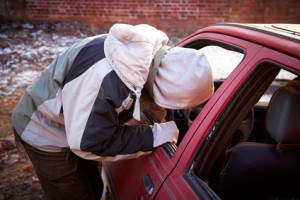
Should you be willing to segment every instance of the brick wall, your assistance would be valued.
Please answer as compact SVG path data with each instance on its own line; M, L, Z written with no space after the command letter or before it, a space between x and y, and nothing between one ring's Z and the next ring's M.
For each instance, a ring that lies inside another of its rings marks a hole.
M300 23L300 0L144 0L66 0L0 0L0 15L5 18L19 20L46 20L50 21L73 20L91 23L106 29L115 23L128 23L132 24L147 23L157 27L163 30L168 34L174 36L185 36L207 25L224 22L261 23L271 23L275 22L284 23Z

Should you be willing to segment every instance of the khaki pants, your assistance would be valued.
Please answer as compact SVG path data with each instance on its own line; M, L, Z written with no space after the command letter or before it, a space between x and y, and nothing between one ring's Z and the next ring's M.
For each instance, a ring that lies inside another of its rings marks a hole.
M20 142L26 151L32 163L47 198L52 200L77 200L88 200L101 199L103 184L98 167L99 163L95 161L85 160L77 156L68 149L66 149L61 152L47 152L39 150L27 144L15 133L16 142Z

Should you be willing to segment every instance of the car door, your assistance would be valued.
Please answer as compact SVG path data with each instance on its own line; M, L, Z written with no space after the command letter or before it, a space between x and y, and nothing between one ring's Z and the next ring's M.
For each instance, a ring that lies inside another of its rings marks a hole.
M258 53L262 47L256 44L225 35L212 33L204 33L195 36L181 43L179 45L189 48L201 49L207 46L215 46L226 49L230 52L238 52L244 55L241 60L234 68L225 64L224 67L229 67L230 73L226 74L226 80L222 81L222 85L216 85L216 91L214 94L201 110L197 117L194 120L181 142L174 156L174 161L178 155L178 159L171 173L167 178L157 196L157 199L164 199L166 194L170 195L170 199L220 199L211 189L208 185L205 180L201 180L194 172L194 162L192 162L198 155L199 147L204 145L211 136L218 122L216 121L222 112L226 107L230 99L242 82L242 77L244 76L239 77L240 74L250 74L251 72L246 66ZM240 79L235 84L231 84L235 79ZM219 59L217 55L215 59ZM218 146L214 148L217 150Z
M232 85L233 80L241 73L250 73L249 71L243 72L245 67L257 53L261 48L260 46L237 38L215 33L200 33L180 43L179 46L198 49L210 45L219 46L226 49L240 52L244 55L241 62L238 65L221 85L203 108L188 130L179 132L182 137L180 143L176 146L167 144L157 149L149 155L135 159L108 163L103 163L110 189L114 199L197 199L202 197L214 199L218 198L203 181L189 173L187 173L192 166L190 162L195 155L200 144L204 142L206 138L214 127L218 115L222 112L234 91L240 85ZM200 184L202 189L197 188ZM228 93L228 88L231 88Z
M300 60L295 58L265 47L263 47L246 42L242 42L234 38L227 41L221 37L212 39L214 40L221 41L237 47L238 46L244 49L246 53L246 57L242 61L217 90L213 96L195 119L188 132L192 130L192 135L189 140L185 145L185 137L178 148L179 150L182 144L185 148L181 153L179 160L173 170L164 183L162 188L163 192L160 191L157 195L157 199L164 199L164 195L167 194L173 199L218 199L219 197L214 190L214 182L215 175L219 174L225 160L225 155L222 153L228 144L229 138L246 116L248 112L255 104L273 81L280 70L285 70L292 73L300 71ZM198 41L184 43L188 46L197 46L198 42L203 39L201 34ZM251 49L255 51L249 58L249 51L251 55ZM291 79L296 77L297 73L291 75ZM239 45L243 43L247 45L243 47Z

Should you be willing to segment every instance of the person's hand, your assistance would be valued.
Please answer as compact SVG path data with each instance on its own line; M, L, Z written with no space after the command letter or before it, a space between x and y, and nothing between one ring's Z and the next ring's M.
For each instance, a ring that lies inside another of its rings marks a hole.
M159 123L161 124L156 123L150 127L152 127L152 130L154 139L153 144L154 147L157 147L163 144L169 142L177 144L175 143L177 143L179 130L178 130L176 125L174 121L170 121L165 123Z

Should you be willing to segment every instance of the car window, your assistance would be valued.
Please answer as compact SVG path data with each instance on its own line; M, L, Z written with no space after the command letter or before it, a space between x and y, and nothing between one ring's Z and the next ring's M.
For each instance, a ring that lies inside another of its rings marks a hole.
M216 85L219 79L220 81L225 80L240 63L244 57L244 53L243 53L236 51L226 49L222 47L213 45L209 45L199 49L199 52L203 52L208 60L209 63L212 69L213 75L213 77L216 83L215 82ZM260 99L258 103L259 104L265 104L269 102L272 95L274 91L275 91L273 86L275 85L279 85L283 86L287 81L294 79L296 75L292 73L282 69L276 77L271 86L264 94ZM216 89L217 89L218 85L217 85Z
M200 52L204 53L212 69L213 76L214 82L214 90L216 91L220 86L241 62L245 56L245 52L239 48L226 43L219 42L208 40L199 40L186 47L196 49ZM205 105L207 101L199 105L189 109L181 110L174 110L174 118L176 123L179 130L179 139L177 143L177 147L179 145L185 134L193 122L193 121L198 115L201 111Z
M295 79L298 76L290 72L283 69L282 68L270 86L262 96L260 99L257 104L258 105L264 106L268 104L274 92L279 88L285 85L291 80Z
M219 46L211 45L210 45L199 49L199 52L203 52L208 60L209 63L212 69L213 74L213 78L216 80L222 80L226 79L242 60L244 56L244 54L239 52L226 49Z

